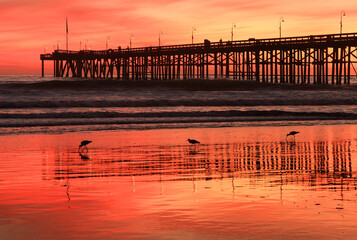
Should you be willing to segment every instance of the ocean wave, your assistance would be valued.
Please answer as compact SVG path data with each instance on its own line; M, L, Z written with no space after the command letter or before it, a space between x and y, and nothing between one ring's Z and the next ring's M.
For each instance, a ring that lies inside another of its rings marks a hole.
M220 99L170 99L166 100L162 99L154 100L79 100L62 100L64 101L53 99L54 100L22 101L0 101L0 109L17 108L88 108L111 107L164 107L187 106L286 106L290 105L299 106L320 106L343 105L356 105L356 99L351 96L351 98L332 98L334 97L323 99L319 98L317 99L305 98L297 99L293 98L287 99L236 99L232 100Z
M30 127L53 126L66 126L107 125L157 124L196 123L225 123L242 122L265 121L282 121L325 120L357 120L357 114L352 113L332 112L300 112L278 111L219 111L197 112L160 112L152 113L148 112L142 113L128 113L106 112L76 112L54 113L39 113L19 114L13 113L9 114L3 113L0 114L0 127L4 128L15 127Z
M289 116L294 117L310 117L308 116L338 119L357 119L357 114L344 112L302 112L286 111L274 110L260 111L256 110L250 111L245 111L230 110L226 111L196 111L184 112L180 111L158 112L121 112L99 111L77 112L59 112L37 113L0 113L0 119L58 119L87 118L143 118L147 119L151 118L192 117L242 117L246 116L269 117Z
M160 119L140 120L136 119L128 120L103 120L105 119L97 120L91 120L91 121L80 119L76 120L64 121L45 121L41 122L39 121L19 122L13 121L5 123L0 121L0 127L4 129L9 128L42 127L75 126L103 126L104 128L109 125L113 126L114 125L121 126L121 128L131 129L133 125L134 126L143 125L141 126L150 125L158 125L154 128L160 128L160 125L171 124L186 124L185 127L192 127L192 124L199 124L195 127L205 126L203 124L209 123L216 124L220 124L225 123L231 125L235 123L242 122L248 123L271 122L278 122L277 126L278 125L283 125L288 122L311 121L317 121L315 120L324 121L348 121L351 123L356 124L356 120L349 120L333 119L317 117L280 117L282 118L274 117L265 118L251 117L243 117L237 118L238 117L229 119L217 118L200 118L192 119L194 118L166 119Z
M248 80L236 80L224 79L212 80L194 79L172 80L168 81L162 80L123 80L93 79L71 78L63 78L58 80L51 80L35 82L31 81L25 82L5 82L0 85L4 88L39 89L60 89L83 90L97 89L106 90L131 89L140 89L144 88L149 89L174 89L198 91L233 91L271 89L305 90L357 90L357 85L337 85L315 84L277 84L265 82L260 82Z
M269 122L278 124L283 124L300 121L319 122L323 121L356 122L357 116L357 101L356 86L297 85L259 83L252 81L214 80L149 81L94 80L90 79L69 79L37 78L31 79L16 77L0 83L0 133L26 132L33 128L41 132L48 132L52 129L67 129L66 131L80 131L88 129L118 129L174 127L183 127L226 126Z

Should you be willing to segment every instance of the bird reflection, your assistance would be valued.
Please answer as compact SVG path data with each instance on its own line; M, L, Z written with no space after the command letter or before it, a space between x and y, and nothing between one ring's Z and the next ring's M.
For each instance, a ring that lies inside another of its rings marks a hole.
M70 201L71 199L69 191L70 187L69 177L67 176L67 179L66 184L63 185L63 187L66 187L66 193L68 201L68 208L70 208ZM67 174L69 173L69 166L67 166Z
M89 160L90 159L87 154L88 153L80 152L79 151L79 156L80 156L82 160Z
M70 200L71 200L69 192L70 185L67 185L66 193L68 201L68 208L70 208Z
M192 150L192 147L189 151L189 155L196 155L198 152L196 148L193 148Z

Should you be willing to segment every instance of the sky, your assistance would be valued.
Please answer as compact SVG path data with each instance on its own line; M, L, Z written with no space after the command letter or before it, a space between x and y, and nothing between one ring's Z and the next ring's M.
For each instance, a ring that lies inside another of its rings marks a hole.
M206 39L211 41L230 40L232 25L238 26L234 30L234 40L244 40L252 37L257 38L270 38L279 37L279 19L284 18L282 25L282 37L340 33L340 14L343 10L347 14L343 19L343 32L357 32L357 7L356 0L215 0L87 0L0 0L0 75L11 75L18 74L33 75L40 74L41 68L40 54L52 52L58 45L62 49L66 49L66 18L68 18L69 42L69 50L89 49L105 49L108 42L109 48L128 47L132 35L132 47L158 46L159 42L159 35L161 31L161 45L187 44L191 42L192 28L197 29L194 33L194 43L201 43Z

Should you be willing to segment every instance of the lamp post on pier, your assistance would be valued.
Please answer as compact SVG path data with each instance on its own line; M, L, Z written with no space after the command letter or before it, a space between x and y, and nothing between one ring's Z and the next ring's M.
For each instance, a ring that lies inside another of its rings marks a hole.
M192 27L192 45L194 42L194 32L196 32L196 28L194 27Z
M111 37L107 36L106 41L106 50L108 50L109 42L110 42L110 38Z
M285 22L284 18L282 17L280 17L279 26L279 38L281 38L282 27L282 23Z
M341 11L340 18L340 34L342 34L343 24L343 17L347 16L346 15L345 11Z
M130 38L130 45L129 49L133 48L132 47L132 40L134 37L131 33Z
M159 34L159 48L161 45L161 35L163 35L163 32L160 31Z
M89 45L89 41L87 39L85 42L85 50L87 50L87 46Z
M231 34L231 41L235 40L234 39L234 30L233 32L234 28L238 27L236 26L237 25L233 23L232 25Z

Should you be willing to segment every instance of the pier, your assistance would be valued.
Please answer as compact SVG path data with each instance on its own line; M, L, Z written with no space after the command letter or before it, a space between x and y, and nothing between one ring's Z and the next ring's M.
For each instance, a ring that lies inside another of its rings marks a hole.
M217 79L254 80L260 82L301 84L350 84L351 76L357 76L357 33L341 34L317 35L282 38L260 39L251 38L243 41L227 41L211 42L207 40L199 44L194 44L129 48L124 49L120 48L99 51L91 50L72 51L62 50L56 50L52 53L46 54L41 54L42 68L42 76L44 76L45 61L53 61L53 77L67 77L134 80L169 80L192 79Z

